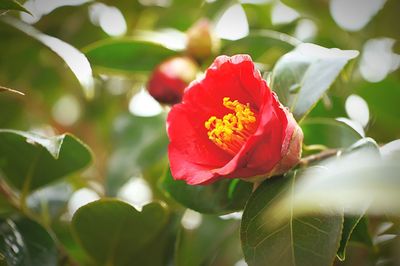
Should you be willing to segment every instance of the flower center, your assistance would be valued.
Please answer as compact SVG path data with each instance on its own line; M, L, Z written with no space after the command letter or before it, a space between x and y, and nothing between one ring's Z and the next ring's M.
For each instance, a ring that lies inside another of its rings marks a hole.
M231 101L229 97L223 97L223 105L227 108L235 112L225 115L222 119L212 116L203 124L208 131L208 138L215 144L222 149L233 155L237 153L251 134L253 134L256 129L256 118L254 112L252 112L248 103L245 105L241 103L237 100Z

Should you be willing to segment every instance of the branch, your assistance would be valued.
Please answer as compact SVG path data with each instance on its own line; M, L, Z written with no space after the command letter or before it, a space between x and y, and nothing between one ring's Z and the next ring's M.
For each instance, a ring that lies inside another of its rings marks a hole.
M319 153L308 156L301 159L298 165L300 167L305 167L317 161L318 161L334 156L338 153L339 150L337 149L328 149Z

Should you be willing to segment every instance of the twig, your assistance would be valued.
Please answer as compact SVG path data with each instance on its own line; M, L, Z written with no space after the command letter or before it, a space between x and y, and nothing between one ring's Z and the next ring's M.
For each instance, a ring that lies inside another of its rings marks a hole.
M322 160L328 158L337 154L339 150L337 149L328 149L319 153L311 155L301 159L298 165L300 167L305 167L313 163L314 162Z

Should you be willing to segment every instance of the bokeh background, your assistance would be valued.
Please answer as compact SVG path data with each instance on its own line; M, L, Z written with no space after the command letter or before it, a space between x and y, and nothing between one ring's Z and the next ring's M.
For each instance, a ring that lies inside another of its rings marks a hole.
M112 1L56 0L30 0L19 2L32 13L9 11L0 16L0 85L23 92L26 96L10 93L0 93L0 127L36 132L48 137L69 131L85 142L93 151L94 163L82 173L70 176L30 195L28 202L54 230L66 247L66 251L73 260L84 264L87 260L83 251L79 249L69 233L67 225L73 214L80 206L102 197L117 197L138 208L155 199L167 202L179 212L168 226L173 229L148 253L162 259L150 265L167 265L175 253L177 265L246 265L240 247L238 230L241 213L235 213L223 216L205 215L185 209L165 195L158 183L167 165L166 152L168 141L165 131L165 118L169 107L159 103L148 94L146 85L152 71L158 64L175 55L186 55L187 31L201 19L208 19L214 38L212 54L197 61L201 70L206 69L217 54L249 53L266 78L277 60L300 42L310 42L329 48L358 50L361 54L347 66L330 90L310 113L309 118L326 117L339 118L365 136L373 137L379 144L400 138L400 0L243 0L239 1L221 0L119 0ZM372 251L355 245L347 260L337 265L387 265ZM374 243L386 247L388 239L379 237L377 228L373 228ZM173 249L176 237L179 241Z

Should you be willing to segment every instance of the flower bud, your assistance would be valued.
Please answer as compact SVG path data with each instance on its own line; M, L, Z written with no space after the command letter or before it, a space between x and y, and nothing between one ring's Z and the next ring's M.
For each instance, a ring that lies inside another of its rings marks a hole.
M207 19L201 19L195 24L187 31L187 45L186 49L188 54L199 60L205 59L218 52L219 48L219 39L214 33L212 29L212 25L210 23Z
M148 82L147 87L150 94L154 98L161 103L168 104L175 104L180 102L185 88L191 81L195 79L197 74L198 68L197 64L191 59L187 57L173 57L159 64L153 72Z

